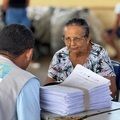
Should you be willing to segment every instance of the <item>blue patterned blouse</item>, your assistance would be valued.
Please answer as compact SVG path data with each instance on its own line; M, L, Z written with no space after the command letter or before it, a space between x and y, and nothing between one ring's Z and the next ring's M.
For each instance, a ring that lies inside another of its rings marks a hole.
M97 44L93 43L92 44L92 48L85 64L83 64L83 66L104 77L107 76L115 76L115 75L112 64L111 63L110 58L109 58L107 53L103 47ZM53 57L50 65L48 71L48 77L52 78L59 82L62 82L63 81L70 75L74 68L69 58L69 52L67 48L68 47L65 47L61 49L55 53Z

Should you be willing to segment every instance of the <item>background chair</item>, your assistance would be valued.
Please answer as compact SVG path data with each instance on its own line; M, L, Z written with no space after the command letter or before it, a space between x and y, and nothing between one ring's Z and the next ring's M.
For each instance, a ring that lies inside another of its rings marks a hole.
M116 75L116 83L117 91L116 96L113 101L114 101L118 102L119 100L119 96L120 82L120 62L114 61L115 60L111 60L111 61L113 65L114 70Z

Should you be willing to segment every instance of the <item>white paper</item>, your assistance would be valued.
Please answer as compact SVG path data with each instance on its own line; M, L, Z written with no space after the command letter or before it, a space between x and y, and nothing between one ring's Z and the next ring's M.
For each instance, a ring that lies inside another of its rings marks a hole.
M60 84L62 85L69 86L73 87L78 88L82 87L86 89L91 90L94 88L99 87L102 85L108 85L109 87L110 83L110 80L107 79L95 73L79 64L77 65L76 66L71 74L65 79L63 83Z

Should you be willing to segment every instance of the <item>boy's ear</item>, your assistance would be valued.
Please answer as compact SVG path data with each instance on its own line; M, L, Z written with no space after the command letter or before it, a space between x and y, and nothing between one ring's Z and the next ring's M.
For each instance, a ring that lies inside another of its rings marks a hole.
M26 51L26 55L27 61L30 61L32 58L33 53L33 49L31 49L33 48L29 49Z

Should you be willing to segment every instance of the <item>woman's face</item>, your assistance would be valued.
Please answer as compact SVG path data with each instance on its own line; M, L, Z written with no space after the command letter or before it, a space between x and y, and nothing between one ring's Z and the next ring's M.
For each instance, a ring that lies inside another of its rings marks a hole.
M85 38L85 32L83 28L79 26L75 25L68 25L70 26L66 26L64 29L64 40L65 44L68 48L68 50L72 53L82 53L86 52L87 49L89 44L89 40L86 36Z

